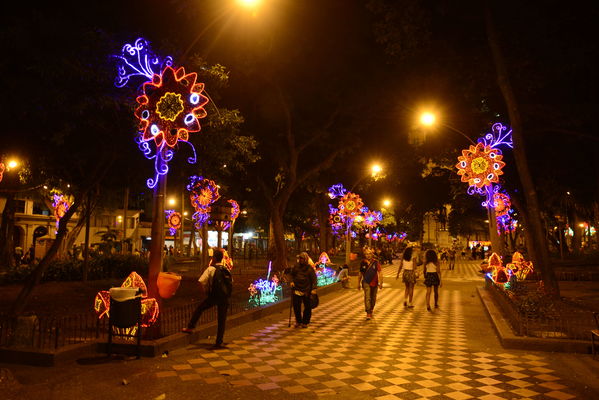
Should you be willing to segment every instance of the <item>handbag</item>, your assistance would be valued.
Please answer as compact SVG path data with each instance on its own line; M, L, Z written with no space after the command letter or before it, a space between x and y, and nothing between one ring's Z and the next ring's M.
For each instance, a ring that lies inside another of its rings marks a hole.
M318 294L315 293L310 295L310 301L311 309L314 309L318 307L319 303L319 298Z

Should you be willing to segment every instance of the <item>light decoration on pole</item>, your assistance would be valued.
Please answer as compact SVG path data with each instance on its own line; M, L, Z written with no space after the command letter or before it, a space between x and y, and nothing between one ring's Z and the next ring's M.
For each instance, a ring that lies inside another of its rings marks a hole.
M140 37L133 45L127 44L122 48L121 55L114 56L118 60L116 86L123 87L135 76L146 81L142 84L141 94L136 100L140 105L135 111L135 115L140 121L138 136L135 140L139 148L147 159L154 159L155 176L147 180L147 186L152 189L158 184L159 177L168 173L168 162L173 159L175 146L180 142L189 144L193 155L186 160L193 165L197 160L195 148L189 141L189 133L201 131L199 120L207 115L203 107L208 101L208 97L202 95L204 84L196 82L197 73L186 73L182 66L174 70L171 56L162 60L151 51L148 42Z
M343 186L342 184L338 184L331 186L328 190L328 194L331 199L342 197L348 192Z
M203 177L194 175L189 178L189 184L187 185L187 189L190 193L190 199L192 205L196 211L192 216L196 228L200 229L202 225L208 222L211 205L220 198L218 187L214 181Z
M339 212L347 218L345 219L354 219L361 214L363 205L364 205L362 200L358 194L353 193L349 192L344 195L339 201Z
M56 222L56 228L58 231L60 221L68 211L70 204L64 195L55 193L53 196L53 203L52 203L54 210L54 215Z
M0 162L0 182L1 182L3 178L3 174L5 170L5 166L4 163Z
M167 221L167 224L169 228L169 233L171 236L175 236L177 231L181 228L181 224L182 220L181 214L177 212L174 210L165 210L166 217Z
M382 213L379 211L369 210L364 213L364 219L363 223L366 227L371 228L373 228L379 224L382 220Z
M486 197L481 206L495 209L497 225L499 233L512 231L517 226L517 222L511 218L512 211L510 197L503 191L498 179L503 173L502 169L506 164L502 160L503 156L499 147L505 146L513 149L512 131L499 122L492 125L491 132L478 139L478 143L462 151L462 155L458 157L457 169L462 181L469 184L467 193L471 195L477 194Z

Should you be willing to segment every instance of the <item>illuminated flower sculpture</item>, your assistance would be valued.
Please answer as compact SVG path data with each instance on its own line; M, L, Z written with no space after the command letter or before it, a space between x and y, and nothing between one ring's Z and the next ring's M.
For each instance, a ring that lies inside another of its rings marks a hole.
M136 272L132 272L125 280L121 286L124 288L139 288L142 294L141 308L142 316L141 322L143 327L147 327L152 325L158 317L159 309L156 299L152 298L147 298L147 288L144 281ZM94 308L100 320L104 315L108 316L110 311L110 295L109 291L101 291L97 293L94 302Z
M145 80L142 86L142 93L136 99L140 106L135 110L135 116L140 120L139 133L136 142L147 159L154 159L155 176L147 180L148 187L153 188L157 185L160 176L168 174L168 162L174 157L174 147L180 142L187 143L191 146L193 154L187 161L192 164L196 162L196 151L189 141L189 133L200 131L199 119L207 116L203 106L208 103L208 98L202 94L205 85L196 82L197 73L186 73L184 67L172 68L172 58L167 57L162 61L152 53L147 42L140 38L132 45L128 44L123 47L121 55L115 56L118 60L118 75L114 85L124 87L132 77L139 77Z
M491 132L478 139L477 145L472 145L467 149L462 151L462 155L458 157L457 169L462 181L469 184L468 194L472 195L477 194L485 196L485 201L482 202L483 207L495 209L498 228L499 233L509 231L517 227L517 222L511 219L511 202L509 196L504 193L499 182L499 178L503 173L502 169L506 165L502 160L503 156L499 147L503 145L513 149L512 131L500 123L494 123Z
M455 165L458 169L458 173L461 177L462 182L467 182L470 186L474 186L480 188L499 182L499 176L503 174L502 169L506 164L500 160L503 158L499 149L494 149L482 143L479 143L475 146L470 145L469 149L462 150L462 156L458 157L458 164Z
M174 210L165 210L167 222L169 228L169 232L172 237L176 234L177 230L181 228L182 222L181 214L177 212Z
M382 213L379 211L368 210L370 211L365 212L364 215L364 219L363 223L366 227L371 228L372 228L378 225L382 220Z
M70 206L70 205L65 196L60 194L54 194L53 197L54 216L56 220L56 230L59 226L60 220L67 212Z
M210 210L210 205L220 198L220 195L218 191L218 187L214 181L203 177L194 175L189 178L189 184L187 185L187 189L190 193L190 197L192 205L196 211L191 218L195 221L195 226L199 229L203 225L208 222Z
M348 218L354 219L362 213L363 202L359 195L349 192L342 197L339 202L339 212L343 215Z

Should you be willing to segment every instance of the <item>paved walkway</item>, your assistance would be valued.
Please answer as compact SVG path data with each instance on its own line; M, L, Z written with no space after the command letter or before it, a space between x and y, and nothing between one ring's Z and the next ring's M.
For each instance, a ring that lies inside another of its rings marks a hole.
M482 284L477 262L458 262L454 271L443 271L444 281L438 310L427 312L424 303L424 287L420 281L415 292L415 309L403 308L403 284L394 278L398 265L385 266L386 286L379 294L373 320L366 321L361 291L349 289L321 298L321 306L314 310L313 323L306 329L288 328L287 313L278 314L227 333L228 348L210 352L206 346L213 339L170 353L169 358L129 361L128 386L114 384L119 372L125 375L126 363L80 367L69 374L86 389L77 390L66 385L52 393L84 398L173 399L234 399L305 398L376 399L386 400L399 399L598 399L597 381L598 362L585 355L553 354L502 349L497 341L473 289ZM19 398L33 398L43 389L39 384L37 390L24 390ZM104 379L113 379L113 386L107 391Z

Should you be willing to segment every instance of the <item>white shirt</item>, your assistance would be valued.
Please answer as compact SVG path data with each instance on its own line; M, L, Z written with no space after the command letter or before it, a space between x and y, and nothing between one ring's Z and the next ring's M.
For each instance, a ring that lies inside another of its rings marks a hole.
M429 263L425 265L425 273L433 273L437 272L437 266L433 263Z
M211 286L216 269L215 266L210 265L204 271L198 280L202 285L205 289L207 293L209 293L211 288ZM221 265L223 264L219 264L217 265Z
M410 261L402 260L402 268L405 270L413 270L414 264L413 266L413 262L411 259Z

